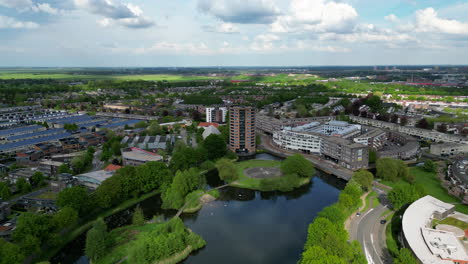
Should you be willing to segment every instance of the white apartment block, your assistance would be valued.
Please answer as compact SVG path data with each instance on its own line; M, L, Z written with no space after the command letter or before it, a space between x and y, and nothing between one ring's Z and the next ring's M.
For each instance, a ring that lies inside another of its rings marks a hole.
M206 121L209 123L224 123L226 122L226 118L227 112L228 111L226 107L210 107L206 108Z

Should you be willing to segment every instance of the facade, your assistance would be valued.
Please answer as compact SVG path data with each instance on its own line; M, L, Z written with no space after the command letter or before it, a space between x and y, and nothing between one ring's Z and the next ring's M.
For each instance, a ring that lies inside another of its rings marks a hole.
M428 195L412 203L406 210L402 218L402 229L405 243L421 263L442 264L468 263L468 255L462 242L451 232L433 229L432 226L432 220L441 220L453 214L455 206L441 201L433 197ZM466 214L464 217L468 217Z
M330 121L335 120L335 116L314 117L304 118L282 119L278 119L257 113L256 118L256 129L261 132L272 135L275 131L279 131L286 127L293 127L304 124L312 122L326 122Z
M226 123L227 109L226 107L208 107L210 108L206 108L206 121L210 123Z
M66 173L62 173L62 174L57 175L56 179L51 181L49 181L49 184L51 191L55 192L59 192L67 188L73 187L77 184L77 180L70 174Z
M142 136L130 137L126 136L122 139L121 144L127 144L128 147L136 147L141 149L154 150L160 150L158 149L166 150L169 144L173 145L176 141L176 137L173 135L166 135L164 136L158 135L156 136Z
M442 156L452 156L461 154L468 153L468 144L450 143L443 143L441 144L432 144L430 147L430 153L435 155Z
M123 166L136 166L144 164L147 162L154 161L161 161L164 159L161 155L147 151L134 147L129 147L131 148L122 149L122 158Z
M420 149L420 145L416 138L407 135L402 133L391 131L387 131L387 140L384 148L379 150L377 154L378 158L382 158L386 157L396 159L407 160L415 158L419 156L421 152Z
M256 145L255 120L255 110L253 107L239 106L235 106L230 108L230 134L229 149L235 153L239 155L251 155L255 154L256 149Z
M460 198L464 204L468 204L468 158L465 158L456 160L452 164L448 166L447 177L443 179L442 184L448 191L452 195Z
M353 170L368 167L368 146L364 144L356 143L349 139L355 135L360 132L360 126L356 125L351 125L345 122L331 121L324 124L317 122L313 122L292 128L288 127L273 133L273 143L284 149L298 151L309 154L318 154L338 164L343 167Z
M365 145L375 150L378 150L383 148L387 139L387 135L386 132L380 129L368 127L362 127L361 132L363 133L353 138L353 142Z
M403 126L393 123L378 120L359 117L350 115L350 119L354 122L364 125L369 125L374 127L383 128L413 136L423 139L429 140L437 142L446 142L455 143L468 144L468 138L462 136L443 133L435 131L413 127Z
M319 154L320 152L320 148L322 139L319 135L311 133L297 132L289 130L284 130L280 131L274 132L273 137L273 142L280 147L284 149L299 151L310 154L310 153L314 153Z
M330 159L341 166L348 169L355 170L368 167L368 162L369 158L368 147L365 145L357 143L353 143L345 139L338 137L327 136L323 137L321 146L320 151L321 155L328 159Z

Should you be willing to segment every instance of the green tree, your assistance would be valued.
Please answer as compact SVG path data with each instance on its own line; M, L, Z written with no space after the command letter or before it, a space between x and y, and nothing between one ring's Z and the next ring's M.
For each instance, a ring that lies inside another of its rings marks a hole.
M437 170L437 164L431 160L427 160L424 162L424 166L423 164L422 169L428 172L436 172Z
M366 170L360 170L355 172L354 171L352 178L355 181L362 187L364 191L367 191L371 189L374 178L372 173Z
M85 253L92 261L97 261L107 253L108 248L112 243L111 239L107 231L107 227L105 223L102 219L98 219L94 224L92 229L87 232L86 240Z
M133 214L132 219L132 223L135 225L143 225L145 222L143 211L141 208L142 207L137 206L134 211Z
M145 128L147 127L147 123L145 121L141 121L137 123L133 126L136 128Z
M29 182L27 182L25 178L19 178L16 182L16 187L19 193L20 192L22 194L28 193L32 191L32 188Z
M59 166L57 171L59 174L63 173L67 173L71 174L72 172L68 164L66 163L63 164Z
M394 259L394 264L417 264L418 262L413 256L410 250L406 248L401 248L397 258Z
M79 128L77 124L73 123L66 123L68 124L64 124L64 129L68 131L75 131L79 129L77 128Z
M207 156L209 160L214 160L218 159L222 157L226 154L226 150L227 150L226 144L221 135L211 134L204 140L203 145L207 152Z
M332 255L323 248L317 245L307 248L305 252L303 252L302 257L300 264L346 264L347 262L343 259L338 256L334 255Z
M228 181L232 181L237 180L239 176L238 173L236 166L234 165L232 161L228 160L229 159L222 158L217 161L215 165L218 170L219 176L222 180Z
M299 154L295 154L291 156L290 156L283 161L281 163L281 171L285 174L296 174L301 177L305 177L309 178L313 176L315 172L315 170L311 162Z
M7 182L0 182L0 198L4 200L8 200L11 196L11 193L9 185Z
M410 185L403 185L401 186L399 185L394 188L388 193L388 198L392 204L395 209L397 210L404 206L408 204L410 204L423 196L424 196L424 192L422 188L420 186Z
M72 208L77 211L80 216L88 209L90 205L90 201L89 196L85 188L81 186L75 186L70 188L67 188L60 192L57 197L57 205L61 208L68 207Z
M58 212L53 215L53 222L55 226L59 229L62 229L71 225L76 222L78 218L78 214L76 210L72 208L67 206L68 207L64 207L58 211Z
M318 217L322 217L327 219L333 223L341 225L343 224L346 218L346 216L343 211L343 209L336 204L335 205L329 206L325 208L321 211L319 212Z
M33 186L38 187L43 185L44 183L44 176L41 171L37 171L32 175L31 179L31 183L32 181Z
M22 214L18 217L17 224L16 228L13 233L13 240L20 245L23 251L28 254L37 253L40 249L40 245L48 239L51 233L53 227L48 215L36 214L27 212Z
M8 242L2 238L0 238L0 264L22 264L25 257L23 253L22 254L21 249L18 245Z

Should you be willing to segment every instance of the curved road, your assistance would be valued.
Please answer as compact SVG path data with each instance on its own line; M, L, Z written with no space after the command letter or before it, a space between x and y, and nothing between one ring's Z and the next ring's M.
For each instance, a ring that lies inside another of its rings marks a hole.
M385 231L387 224L381 224L380 222L383 218L382 214L388 210L386 205L379 204L379 205L365 212L363 212L361 216L353 216L350 225L350 236L351 240L358 240L362 247L364 253L369 264L383 264L392 263L392 259L389 254L386 248L386 242ZM386 198L383 192L377 189L374 190L379 193L379 199L381 202L385 202Z

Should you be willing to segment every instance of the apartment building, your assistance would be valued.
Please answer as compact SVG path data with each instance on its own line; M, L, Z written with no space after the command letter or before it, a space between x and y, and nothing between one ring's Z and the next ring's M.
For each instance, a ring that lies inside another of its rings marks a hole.
M255 110L253 107L243 106L234 106L229 108L230 114L230 134L229 149L235 153L239 155L251 155L255 154L256 149L256 145L255 120Z
M227 109L226 107L209 107L207 108L206 109L206 121L209 123L226 123Z

